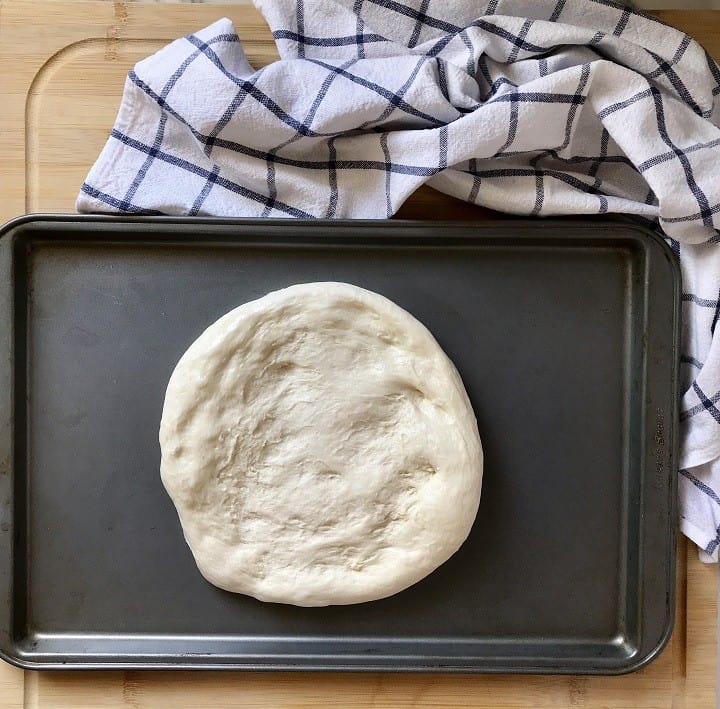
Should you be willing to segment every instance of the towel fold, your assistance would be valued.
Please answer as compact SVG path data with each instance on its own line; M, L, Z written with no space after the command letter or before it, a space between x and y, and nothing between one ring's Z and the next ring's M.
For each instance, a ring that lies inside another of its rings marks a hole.
M140 63L128 75L117 120L108 141L82 188L76 206L82 212L321 218L383 218L391 216L421 184L491 209L527 215L624 213L660 228L680 260L683 279L683 310L680 501L681 529L702 548L704 560L717 560L720 541L720 337L714 335L720 312L720 169L719 68L698 43L656 19L613 0L459 0L255 0L271 27L282 59L258 71L250 65L230 19L176 41Z

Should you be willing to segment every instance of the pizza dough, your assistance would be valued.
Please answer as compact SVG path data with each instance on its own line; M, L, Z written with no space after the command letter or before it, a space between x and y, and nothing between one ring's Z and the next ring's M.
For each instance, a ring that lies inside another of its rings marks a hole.
M210 326L182 356L168 383L160 430L162 480L178 511L183 531L201 573L214 585L263 600L306 606L358 603L389 596L417 582L447 560L466 539L478 510L482 475L482 451L474 413L456 369L427 329L408 313L381 295L344 283L310 283L289 287L238 307Z

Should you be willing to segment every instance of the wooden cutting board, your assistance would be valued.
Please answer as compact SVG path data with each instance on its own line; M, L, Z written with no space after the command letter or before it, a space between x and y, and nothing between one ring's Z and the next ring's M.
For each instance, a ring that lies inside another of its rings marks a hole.
M467 707L497 709L504 707L668 708L709 709L715 706L716 620L717 568L700 564L695 548L682 541L679 550L677 622L671 643L658 659L642 671L622 677L473 676L352 674L108 672L25 672L0 662L0 707L126 707L130 708L263 707ZM113 124L125 75L135 62L179 36L198 29L225 15L234 20L251 63L260 68L277 57L268 28L252 7L191 4L181 5L41 0L0 0L0 222L28 211L72 211L77 191ZM482 218L486 212L424 189L404 207L403 217ZM662 18L696 36L715 56L720 58L720 12L662 12Z

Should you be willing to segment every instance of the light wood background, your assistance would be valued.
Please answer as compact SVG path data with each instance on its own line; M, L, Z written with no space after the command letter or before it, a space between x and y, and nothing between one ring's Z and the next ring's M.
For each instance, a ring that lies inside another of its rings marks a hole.
M542 707L654 709L708 709L715 706L716 614L717 570L699 563L695 549L682 541L679 550L677 624L671 643L658 659L642 671L622 677L389 675L378 674L149 672L25 672L0 662L0 708L38 708L125 707L129 709L193 709L202 707L255 708L365 707L406 709L420 707L492 709ZM77 190L106 139L114 119L125 74L134 63L172 39L205 26L223 15L234 19L250 61L258 68L276 58L273 42L262 18L253 8L244 5L156 4L39 0L0 0L0 222L28 211L72 211ZM482 218L486 212L424 189L403 208L403 217ZM720 12L659 12L665 20L683 28L705 44L716 57L720 57Z

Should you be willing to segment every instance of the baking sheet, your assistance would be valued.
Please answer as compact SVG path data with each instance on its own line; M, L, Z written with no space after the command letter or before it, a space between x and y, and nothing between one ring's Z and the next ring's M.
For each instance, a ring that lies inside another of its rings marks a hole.
M0 611L0 648L5 658L27 667L174 667L616 673L636 669L654 656L669 635L674 605L675 496L678 271L670 250L650 232L628 223L523 220L469 224L195 220L74 217L26 217L7 226L0 239L2 382L0 397L0 590L7 600ZM211 587L197 572L172 506L160 483L157 432L165 386L178 357L204 328L227 310L276 288L312 280L344 280L384 294L425 322L459 369L476 412L486 455L483 500L470 539L452 559L420 583L389 599L356 606L310 609L263 603Z

